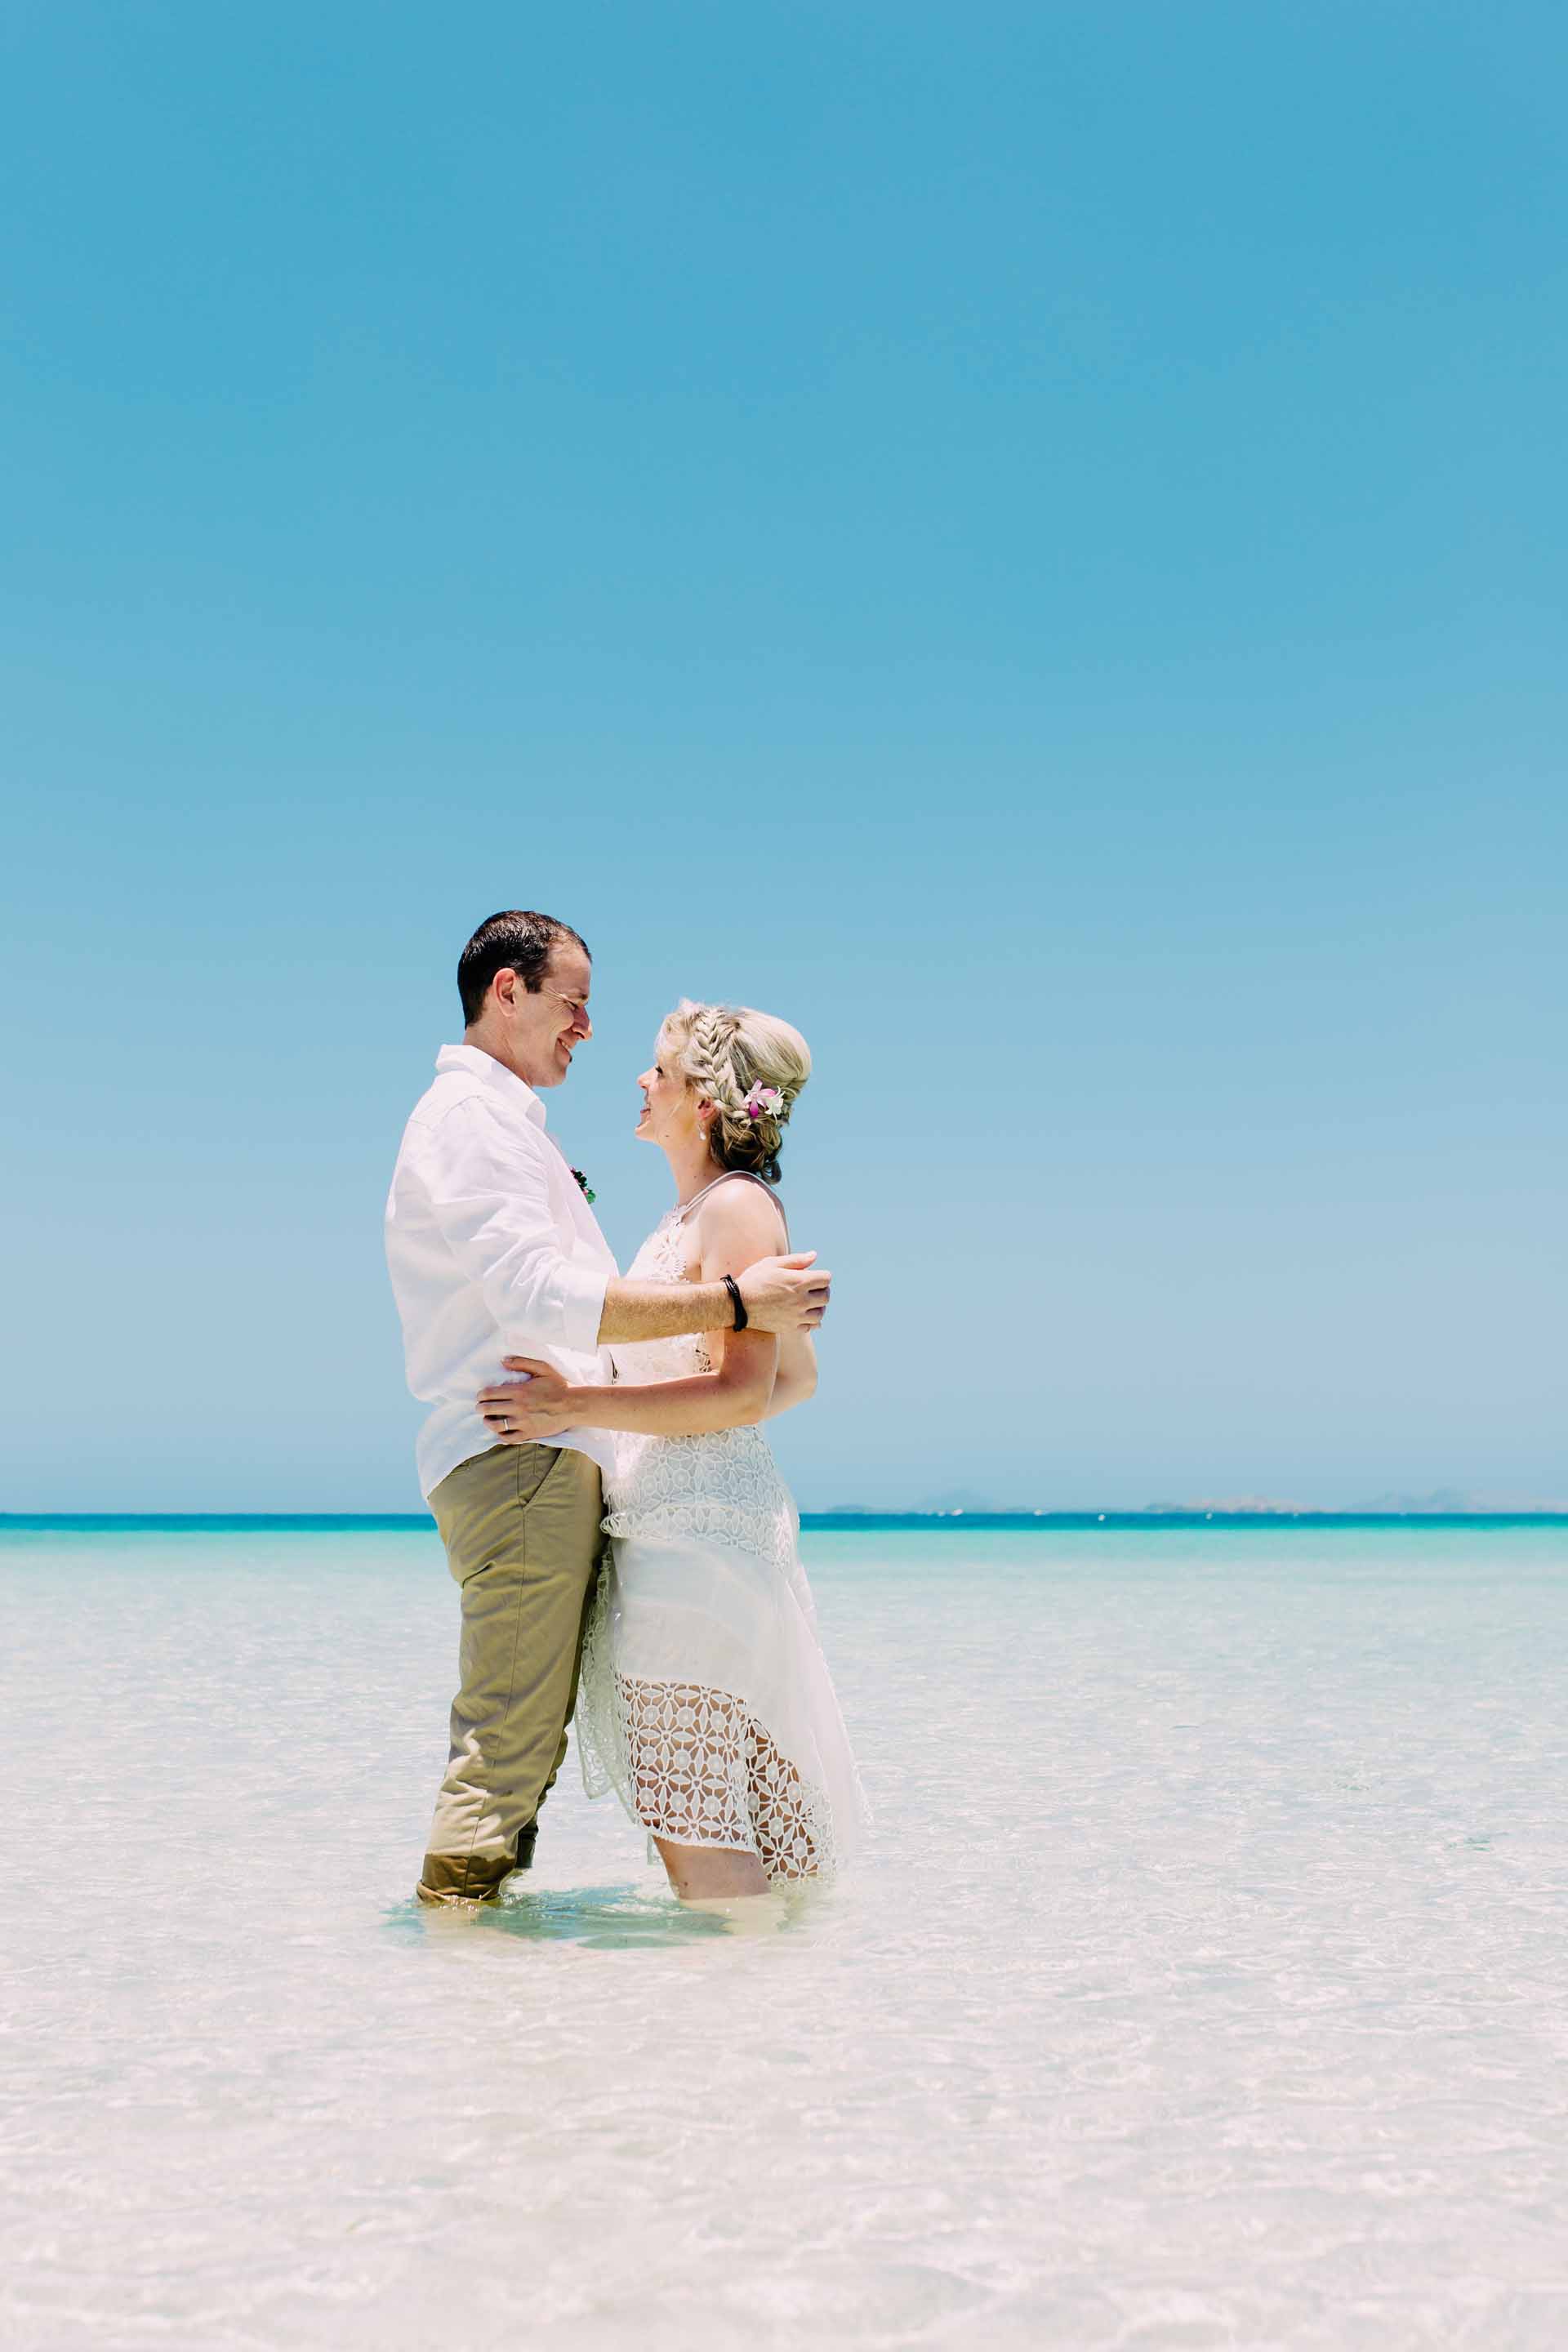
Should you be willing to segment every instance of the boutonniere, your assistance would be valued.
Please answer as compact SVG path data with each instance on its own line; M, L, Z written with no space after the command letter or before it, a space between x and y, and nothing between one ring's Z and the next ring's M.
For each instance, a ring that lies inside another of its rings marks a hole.
M589 1186L584 1173L581 1169L572 1168L571 1172L580 1188L587 1202L593 1205L596 1197L595 1192Z

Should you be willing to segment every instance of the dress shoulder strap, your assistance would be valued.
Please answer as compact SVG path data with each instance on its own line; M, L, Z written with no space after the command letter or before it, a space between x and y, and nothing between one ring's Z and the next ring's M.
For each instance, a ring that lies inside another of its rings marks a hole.
M698 1193L678 1212L677 1222L680 1222L703 1200L721 1185L731 1181L742 1181L754 1184L765 1193L778 1212L784 1228L786 1251L789 1246L788 1221L777 1192L765 1180L752 1171L728 1169Z

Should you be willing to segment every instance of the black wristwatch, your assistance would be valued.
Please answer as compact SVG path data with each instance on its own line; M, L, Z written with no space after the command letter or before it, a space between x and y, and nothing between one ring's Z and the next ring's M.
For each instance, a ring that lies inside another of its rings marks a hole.
M733 1330L738 1333L747 1328L749 1319L743 1299L735 1278L726 1274L721 1278L730 1294L733 1308Z

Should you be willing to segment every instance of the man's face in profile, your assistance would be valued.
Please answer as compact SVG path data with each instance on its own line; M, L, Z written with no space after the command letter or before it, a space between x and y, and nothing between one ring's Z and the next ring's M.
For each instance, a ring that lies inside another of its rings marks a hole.
M553 948L536 992L526 990L520 976L507 970L496 975L496 1002L505 1022L513 1066L534 1089L552 1088L565 1080L576 1047L593 1034L588 1004L593 966L585 950L574 941L563 941Z

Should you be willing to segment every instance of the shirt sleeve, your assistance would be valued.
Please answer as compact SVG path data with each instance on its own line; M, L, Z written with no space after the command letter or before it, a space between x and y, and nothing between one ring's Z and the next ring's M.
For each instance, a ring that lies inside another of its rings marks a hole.
M547 1148L542 1136L510 1134L479 1099L460 1100L429 1133L423 1170L436 1222L467 1274L477 1282L506 1342L506 1352L538 1353L542 1348L595 1353L609 1271L574 1262L563 1251L549 1202Z

